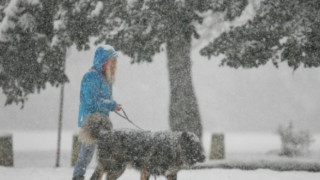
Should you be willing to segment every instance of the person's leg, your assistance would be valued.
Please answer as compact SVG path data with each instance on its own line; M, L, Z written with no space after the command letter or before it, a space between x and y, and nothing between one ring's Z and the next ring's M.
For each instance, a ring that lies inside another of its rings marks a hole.
M91 144L89 145L85 143L82 143L80 148L80 152L79 152L77 161L74 168L73 175L73 179L78 180L76 179L81 179L81 177L84 177L86 170L87 167L91 161L94 153L95 148L95 144Z

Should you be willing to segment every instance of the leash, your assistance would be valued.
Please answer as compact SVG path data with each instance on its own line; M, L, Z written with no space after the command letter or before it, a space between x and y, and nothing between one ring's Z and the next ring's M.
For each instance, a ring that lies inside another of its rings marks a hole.
M143 129L137 125L132 121L129 119L126 113L122 107L121 109L124 115L121 114L115 111L114 112L119 116L125 119L134 126L140 130L145 130Z

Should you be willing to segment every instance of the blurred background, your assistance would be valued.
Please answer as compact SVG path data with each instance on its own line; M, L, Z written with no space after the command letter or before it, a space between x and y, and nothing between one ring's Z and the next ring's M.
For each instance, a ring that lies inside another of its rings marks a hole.
M204 135L202 139L208 158L211 146L211 134L218 133L225 135L226 157L234 160L247 161L253 157L260 160L278 157L283 147L281 132L289 132L291 126L297 133L296 139L304 137L303 142L311 142L305 146L309 152L299 158L303 161L320 160L320 123L319 119L320 115L320 68L299 68L295 71L284 63L275 68L270 62L258 68L244 69L235 69L225 66L220 68L221 56L212 57L209 61L207 57L200 55L199 51L215 38L232 26L242 25L254 16L257 4L252 0L241 16L231 21L225 21L222 14L206 19L198 30L202 37L192 41L191 55L193 84L198 103ZM47 84L46 89L38 93L29 95L24 107L15 104L4 106L6 97L0 90L0 133L13 133L13 138L16 167L34 166L38 167L53 166L57 145L57 136L59 113L59 103L60 89ZM131 64L132 58L119 51L117 78L113 91L115 100L122 105L131 120L144 129L154 131L169 130L169 103L170 97L167 61L168 57L165 51L154 55L152 64L147 62ZM66 166L70 164L72 145L72 136L78 133L77 121L81 78L91 68L96 47L93 43L95 39L90 39L91 50L79 52L74 45L67 50L65 71L70 81L64 85L64 100L62 124L62 164ZM115 129L135 128L125 120L111 113L112 121Z

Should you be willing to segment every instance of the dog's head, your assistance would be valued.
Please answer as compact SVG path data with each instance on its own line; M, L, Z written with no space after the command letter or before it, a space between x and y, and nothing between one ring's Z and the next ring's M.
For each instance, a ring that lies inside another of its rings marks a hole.
M181 134L181 138L180 141L183 154L184 160L187 165L193 165L198 162L204 162L205 158L204 152L200 141L198 137L193 133L189 132L184 132Z

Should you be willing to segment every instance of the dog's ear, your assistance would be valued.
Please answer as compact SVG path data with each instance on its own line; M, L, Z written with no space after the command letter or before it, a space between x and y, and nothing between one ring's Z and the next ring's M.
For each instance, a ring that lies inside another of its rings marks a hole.
M181 135L181 137L182 141L186 142L186 143L190 141L190 136L187 132L183 132Z
M181 136L181 140L182 144L184 147L188 147L188 149L197 147L200 143L200 141L196 135L194 133L190 132L182 132Z

